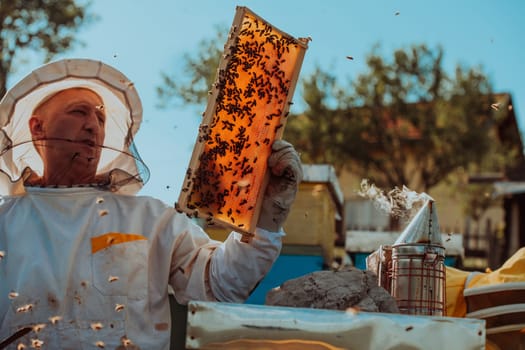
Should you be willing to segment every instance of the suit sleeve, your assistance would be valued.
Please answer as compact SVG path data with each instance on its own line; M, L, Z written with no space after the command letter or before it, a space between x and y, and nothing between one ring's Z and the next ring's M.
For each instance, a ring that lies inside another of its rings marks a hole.
M249 243L240 242L241 234L232 232L224 242L213 240L203 230L184 215L177 213L171 226L175 238L172 245L172 250L169 282L173 288L177 301L182 304L186 304L192 300L239 302L246 300L259 281L267 274L280 252L283 232L271 232L257 228L255 235Z

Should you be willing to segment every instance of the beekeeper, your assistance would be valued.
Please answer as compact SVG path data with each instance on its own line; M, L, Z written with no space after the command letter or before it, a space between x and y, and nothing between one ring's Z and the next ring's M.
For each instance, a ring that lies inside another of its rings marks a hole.
M122 73L101 62L83 59L70 59L53 62L38 68L9 90L0 103L0 163L4 194L0 200L0 342L27 326L31 331L10 344L15 350L19 344L55 349L133 346L143 349L165 349L169 347L171 322L167 286L172 285L178 303L196 300L242 302L269 270L280 252L283 222L294 199L302 175L299 157L293 147L285 141L275 141L268 163L272 174L255 234L250 243L240 242L240 234L232 232L224 243L211 240L203 230L184 215L156 199L134 195L148 178L148 172L132 142L142 119L141 103L133 84Z

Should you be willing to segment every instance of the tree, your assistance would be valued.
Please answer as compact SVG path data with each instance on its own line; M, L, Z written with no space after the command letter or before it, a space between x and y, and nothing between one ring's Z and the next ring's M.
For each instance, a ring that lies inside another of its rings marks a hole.
M289 140L300 147L304 159L323 162L315 142L308 142L308 138L328 140L329 154L340 155L333 158L333 163L339 171L346 168L358 177L367 178L382 188L393 188L405 185L414 190L428 193L433 186L446 181L451 189L455 190L466 214L477 223L488 208L495 204L495 200L489 195L492 185L467 185L458 173L464 169L469 173L497 172L508 174L518 160L523 160L520 140L512 135L495 135L507 129L499 127L505 122L507 108L494 108L494 99L489 81L480 69L469 69L457 66L454 77L449 78L442 68L443 50L439 48L433 52L423 45L395 51L392 62L388 62L376 53L372 52L367 59L368 71L360 75L350 88L341 88L332 83L328 89L315 82L326 81L325 75L317 71L304 82L304 98L308 107L300 116L290 119L286 131L294 131L285 135ZM336 108L327 108L326 100L337 100ZM331 127L325 128L311 126L320 123L328 123ZM322 135L315 135L315 128ZM393 229L397 223L391 222Z
M323 160L317 155L317 145L305 141L311 136L308 131L312 123L322 123L318 119L323 119L331 125L325 135L332 152L340 156L333 158L337 169L351 167L352 172L365 177L373 176L375 184L388 188L405 185L417 191L427 191L457 169L475 164L482 167L501 170L508 162L508 157L501 157L504 152L490 135L497 122L497 116L491 108L492 93L489 81L480 69L457 67L453 78L448 77L442 66L443 50L438 47L435 51L429 50L424 44L404 50L395 50L391 63L374 51L367 58L368 71L358 76L349 88L332 86L328 89L320 88L320 84L312 81L323 82L326 74L320 74L317 70L304 84L304 96L308 107L302 115L289 121L287 129L294 132L286 135L293 143L307 148L300 151L309 155L313 161ZM325 108L325 99L336 99L338 104L335 108ZM331 91L332 95L322 94Z
M363 126L359 118L353 118L352 113L341 106L342 101L345 97L343 92L337 85L336 77L316 67L313 73L302 80L303 90L303 98L308 107L302 114L289 116L285 132L285 138L293 143L296 148L301 151L303 163L312 163L333 164L338 174L358 152L364 153L359 157L365 158L367 153L365 149L357 146L355 141L360 133L364 131ZM351 154L341 151L344 144L348 148L353 150ZM330 107L334 103L338 104L338 108Z
M8 75L13 72L17 65L23 62L21 53L31 50L44 55L44 60L48 61L55 55L68 49L77 43L74 35L81 26L96 18L86 12L90 4L89 2L79 6L75 0L2 0L0 6L0 97L6 93Z
M338 172L350 167L355 175L370 178L380 187L391 188L406 185L417 191L427 191L460 168L476 167L494 171L502 169L510 160L502 144L495 143L490 135L497 121L497 116L491 108L492 98L491 84L480 68L457 67L453 76L449 77L442 67L443 48L431 50L424 45L415 45L407 49L396 50L390 61L378 53L379 47L375 47L367 58L368 71L359 75L349 87L340 87L334 76L318 68L310 75L302 79L303 95L307 108L302 114L289 116L284 137L295 145L302 154L303 162L332 163ZM205 102L219 62L226 33L218 29L216 39L201 42L196 56L185 55L184 70L188 79L179 83L164 74L164 84L157 89L163 106L176 97L184 103L200 104Z

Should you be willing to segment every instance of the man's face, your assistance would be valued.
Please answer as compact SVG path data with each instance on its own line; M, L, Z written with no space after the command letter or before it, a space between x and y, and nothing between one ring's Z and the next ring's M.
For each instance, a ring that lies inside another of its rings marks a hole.
M43 160L45 171L71 171L77 168L93 175L96 170L105 136L105 123L106 117L102 99L97 94L90 90L82 88L72 88L60 92L51 97L35 110L30 121L31 132L36 146Z

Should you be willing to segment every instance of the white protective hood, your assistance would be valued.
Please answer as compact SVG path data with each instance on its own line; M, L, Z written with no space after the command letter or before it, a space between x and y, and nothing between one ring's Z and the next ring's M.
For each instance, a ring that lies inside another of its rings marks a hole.
M65 59L46 64L35 70L10 89L0 102L0 172L0 194L14 194L23 191L23 186L18 186L32 171L40 177L43 172L43 164L33 144L29 127L29 120L34 109L41 101L62 90L75 87L91 89L103 99L106 114L105 139L96 175L108 174L110 180L109 189L115 192L131 194L138 192L149 176L149 172L135 148L133 140L142 119L142 104L133 83L119 71L99 61L84 59Z

